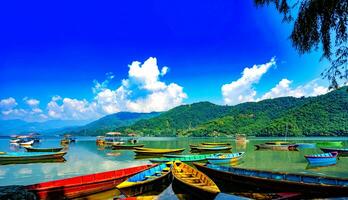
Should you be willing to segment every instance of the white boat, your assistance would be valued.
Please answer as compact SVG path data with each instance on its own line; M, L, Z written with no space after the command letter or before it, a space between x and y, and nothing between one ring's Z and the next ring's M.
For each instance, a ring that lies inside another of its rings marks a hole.
M10 143L17 143L21 140L20 139L12 138L14 139L10 139Z
M31 141L20 142L18 143L22 146L29 146L33 144L34 142L34 140L29 140Z

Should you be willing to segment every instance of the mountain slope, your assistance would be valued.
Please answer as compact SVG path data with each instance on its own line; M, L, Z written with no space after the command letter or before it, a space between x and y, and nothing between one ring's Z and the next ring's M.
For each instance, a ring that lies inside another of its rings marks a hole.
M348 135L348 96L347 87L338 90L333 91L327 94L315 97L304 98L284 97L256 102L245 103L234 106L220 106L205 102L182 106L177 107L154 118L147 120L141 120L130 126L119 128L120 131L132 131L140 133L144 135L154 135L159 136L168 135L199 136L232 135L238 133L261 136L278 136L283 135L287 132L288 135Z

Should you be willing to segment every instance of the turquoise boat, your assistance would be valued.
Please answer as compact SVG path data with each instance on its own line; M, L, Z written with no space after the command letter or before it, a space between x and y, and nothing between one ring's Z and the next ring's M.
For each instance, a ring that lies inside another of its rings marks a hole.
M185 155L185 157L170 157L164 158L150 159L150 161L154 163L169 162L177 161L186 162L194 162L206 160L206 159L214 156L214 154L208 154L204 155Z
M208 158L207 159L209 163L215 164L226 163L235 162L241 159L243 156L245 152L237 152L239 153L223 154L217 154L212 157Z
M164 190L170 183L172 178L171 177L171 167L172 163L164 163L155 166L147 170L141 172L129 178L115 187L128 197L140 195L147 192L155 190L162 187Z
M54 159L60 159L68 152L5 152L1 154L0 155L0 162L7 161L28 161L35 160Z
M296 143L297 146L298 144L297 148L300 149L317 148L316 147L316 143Z

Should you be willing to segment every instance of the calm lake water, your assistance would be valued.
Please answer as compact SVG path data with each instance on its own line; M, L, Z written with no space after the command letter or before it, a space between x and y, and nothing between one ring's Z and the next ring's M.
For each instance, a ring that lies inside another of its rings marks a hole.
M77 142L69 145L68 149L68 153L65 157L66 161L59 163L44 163L22 164L0 165L0 186L9 185L24 185L81 175L118 169L149 163L147 159L136 159L134 153L130 150L117 150L103 149L95 145L95 138L89 137L79 137ZM240 167L279 171L296 172L308 174L324 175L348 178L348 158L340 158L337 165L333 166L313 169L307 167L307 163L304 157L304 154L321 153L320 149L308 149L297 151L256 151L254 145L273 140L284 140L284 138L250 138L246 145L236 145L232 138L221 138L217 139L209 138L141 138L139 143L145 144L145 147L162 148L186 148L185 153L189 153L189 144L198 144L202 142L208 142L230 141L233 147L232 152L246 151L244 161L239 164ZM344 142L344 146L348 148L348 138L341 138L336 137L332 138L288 138L288 141L301 142L315 142L323 140L339 140ZM0 139L0 151L24 151L24 149L14 146L10 146L8 139ZM60 145L60 139L44 139L35 147L56 147Z

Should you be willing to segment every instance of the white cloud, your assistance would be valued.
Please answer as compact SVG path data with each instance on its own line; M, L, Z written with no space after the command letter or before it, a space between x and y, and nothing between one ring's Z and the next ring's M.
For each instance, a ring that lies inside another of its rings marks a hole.
M170 83L168 86L166 83L159 80L160 76L164 76L168 71L168 67L162 67L161 73L157 64L157 59L151 57L142 64L137 61L132 62L129 68L128 78L123 80L121 86L115 90L108 89L104 89L96 95L95 100L99 109L108 114L120 111L144 112L159 111L167 110L181 104L187 96L183 91L183 88L175 83Z
M93 119L104 115L122 111L141 112L164 111L174 107L180 105L187 96L182 87L175 83L171 83L167 84L159 79L168 72L168 67L163 67L160 71L156 59L151 57L143 63L143 64L137 61L132 62L129 66L128 78L122 80L121 85L115 89L108 88L110 82L115 76L111 73L106 73L107 79L101 83L95 80L92 90L95 95L94 99L90 102L84 99L82 100L67 98L63 98L55 95L47 105L48 117L56 119Z
M231 83L223 85L221 88L222 93L224 102L228 104L234 105L239 103L251 101L254 101L257 93L253 87L253 85L258 83L261 78L271 67L276 65L276 63L275 58L272 58L269 62L264 64L258 65L254 65L253 67L249 68L248 67L244 69L242 73L242 77L235 81L232 81Z
M8 97L10 98L0 100L0 109L4 110L8 110L13 108L17 106L17 102L16 101L13 97Z
M89 103L86 99L80 100L68 98L61 99L53 97L47 106L48 114L48 116L55 119L76 120L91 119L96 118L101 116L96 112L95 111L95 102ZM63 101L59 102L57 102L61 100Z
M37 107L39 105L40 101L36 99L30 99L26 97L24 98L23 99L27 105L29 105L31 107Z
M273 88L262 96L261 99L267 99L280 97L287 96L299 97L306 96L315 96L324 94L328 92L328 88L323 86L320 86L317 82L317 80L310 81L310 82L304 85L301 85L295 88L293 88L289 85L291 85L293 81L287 80L289 79L284 78Z

